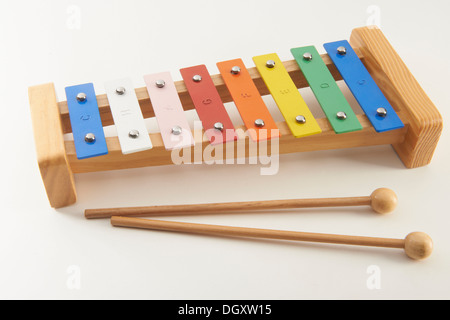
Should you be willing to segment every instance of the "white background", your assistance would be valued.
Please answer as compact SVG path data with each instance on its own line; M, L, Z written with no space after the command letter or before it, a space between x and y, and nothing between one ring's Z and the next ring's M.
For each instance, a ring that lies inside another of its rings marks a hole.
M431 165L413 170L406 169L390 146L281 155L278 175L261 176L259 165L170 166L76 175L77 205L54 211L49 206L37 166L27 95L27 86L55 82L59 99L65 101L64 86L93 82L98 94L104 93L103 82L129 76L137 87L143 87L143 74L170 71L175 79L180 81L179 68L205 63L211 73L217 73L216 62L240 57L250 67L254 55L277 52L282 60L292 60L289 50L293 47L315 45L322 54L324 42L348 39L353 28L377 23L443 115L445 126L449 115L449 1L433 1L324 1L130 1L3 1L0 13L1 149L0 298L53 299L135 298L160 299L450 299L448 210L449 174L449 134L445 128ZM420 262L409 260L401 250L227 238L114 228L105 220L88 221L82 216L85 208L365 195L382 186L394 189L399 197L398 209L389 216L379 216L364 208L327 209L175 218L171 220L302 231L401 238L413 231L426 231L434 239L435 249L430 259ZM380 271L380 288L374 289L367 286L372 265ZM227 106L236 124L241 124L233 105ZM275 119L280 120L279 111L268 101Z

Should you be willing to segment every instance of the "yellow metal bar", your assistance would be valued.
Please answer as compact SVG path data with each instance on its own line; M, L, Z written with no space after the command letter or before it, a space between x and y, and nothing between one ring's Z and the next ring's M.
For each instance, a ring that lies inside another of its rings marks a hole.
M277 54L274 53L252 57L255 65L281 112L290 130L295 137L302 137L321 133L322 131L288 73Z

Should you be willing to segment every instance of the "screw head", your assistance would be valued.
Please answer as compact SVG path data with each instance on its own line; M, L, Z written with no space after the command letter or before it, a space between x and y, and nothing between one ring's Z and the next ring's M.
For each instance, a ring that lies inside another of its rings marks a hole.
M127 90L123 87L120 87L116 88L116 94L120 95L124 95L126 91Z
M337 111L337 115L336 113L338 119L343 120L345 120L347 117L346 113L342 111L338 112Z
M193 77L193 81L196 82L200 82L202 79L203 78L199 75L194 75Z
M274 68L275 66L275 61L273 60L268 60L266 63L266 67L269 68Z
M223 123L219 122L216 122L214 125L214 129L219 130L217 131L222 131L224 130L224 126Z
M182 128L180 126L176 126L172 128L172 134L175 135L180 135L182 132Z
M387 110L385 108L381 107L376 110L378 116L382 117L386 117L387 113Z
M307 61L311 61L313 58L312 54L309 52L305 52L303 55L303 59Z
M302 115L298 115L295 119L297 123L302 124L306 123L306 118Z
M76 97L77 101L80 102L85 102L87 99L87 95L84 93L78 93L78 95Z
M343 46L341 46L337 48L337 52L341 55L345 55L347 53L347 49Z
M262 119L259 119L255 120L255 125L258 127L264 127L265 124L263 120Z
M91 143L95 142L96 138L94 134L93 133L89 133L85 135L85 142L90 143Z
M231 73L236 75L239 74L240 74L241 70L242 69L238 66L233 66L231 69Z
M157 80L155 83L158 88L163 88L165 85L165 81L163 80Z
M139 136L139 131L134 129L130 131L128 135L131 139L137 139Z

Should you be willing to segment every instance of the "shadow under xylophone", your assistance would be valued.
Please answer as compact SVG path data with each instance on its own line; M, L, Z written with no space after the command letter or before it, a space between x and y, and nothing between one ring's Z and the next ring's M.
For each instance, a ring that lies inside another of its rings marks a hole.
M247 147L245 157L249 156L250 141L279 141L279 153L286 153L376 145L391 144L407 168L423 166L430 162L442 130L441 115L379 29L375 27L354 28L349 42L341 41L324 44L327 54L320 55L313 46L291 49L294 60L281 62L276 53L253 57L256 68L246 68L241 60L237 59L218 63L220 75L210 75L204 65L180 69L184 81L173 82L168 72L144 76L146 87L135 89L129 79L107 82L105 95L96 95L92 83L66 88L67 101L57 102L54 84L46 84L28 88L39 167L51 206L57 208L72 204L77 200L73 174L79 173L172 164L171 149L192 150L197 147L204 149L211 146L234 149L242 140ZM297 88L310 86L327 118L318 119L313 117ZM356 116L336 83L339 79L344 80L365 114ZM272 95L284 118L284 122L275 123L260 96ZM245 126L235 128L222 104L234 101ZM182 112L195 108L204 128L192 131ZM160 132L149 135L144 122L144 118L156 117ZM116 125L117 137L104 137L103 126ZM73 140L65 141L64 136L73 132ZM241 156L236 152L231 152L232 157Z

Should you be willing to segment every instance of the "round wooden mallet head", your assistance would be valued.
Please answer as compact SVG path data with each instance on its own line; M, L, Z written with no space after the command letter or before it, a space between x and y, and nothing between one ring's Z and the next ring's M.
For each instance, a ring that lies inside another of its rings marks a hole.
M430 256L433 250L433 242L430 236L423 232L412 232L406 236L405 241L404 249L407 256L415 260L422 260Z
M371 199L371 206L374 211L381 214L386 214L392 212L396 208L398 200L396 195L394 191L390 189L386 188L381 188L374 190L370 197Z

